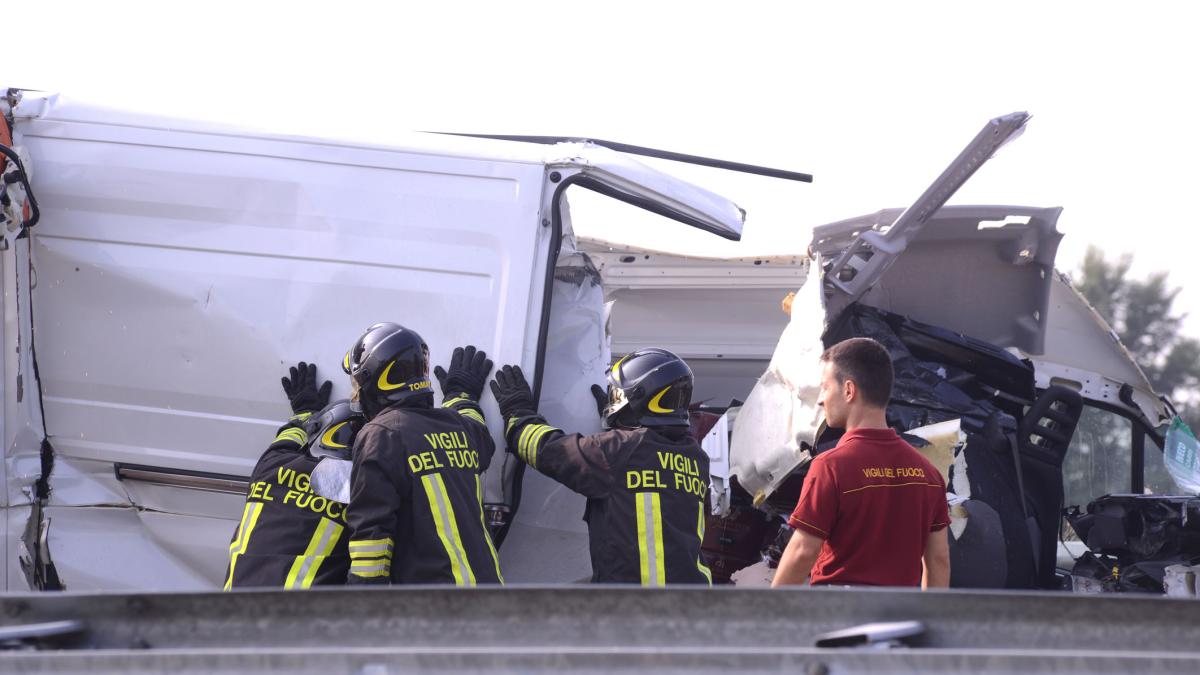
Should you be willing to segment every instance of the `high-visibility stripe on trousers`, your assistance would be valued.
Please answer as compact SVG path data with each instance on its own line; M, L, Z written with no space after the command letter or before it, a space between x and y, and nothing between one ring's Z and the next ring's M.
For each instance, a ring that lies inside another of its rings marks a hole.
M250 536L263 509L263 504L259 502L247 502L238 529L237 535L230 546L230 554L229 575L224 586L224 590L231 590L233 581L235 569L238 557L245 553L249 543Z
M698 502L699 511L697 532L699 543L702 548L705 534L705 514L704 501ZM702 552L698 552L697 565L698 569L705 576L710 586L712 583L712 574L710 569L704 564Z
M424 474L421 478L430 506L438 536L447 553L456 585L474 586L476 582L474 574L470 566L457 524L457 520L447 492L445 483L440 474Z
M635 494L641 584L645 586L665 586L666 582L661 505L660 494L653 492L640 492Z
M322 518L315 531L304 554L296 557L283 586L287 589L305 589L311 587L316 576L322 564L332 553L344 530L343 526L327 518Z
M484 536L495 565L496 576L500 583L504 583L502 577L498 560L498 555L491 537L490 532L487 526L482 506L483 502L483 492L482 481L477 473L475 477L476 483L476 489L480 505L480 521Z

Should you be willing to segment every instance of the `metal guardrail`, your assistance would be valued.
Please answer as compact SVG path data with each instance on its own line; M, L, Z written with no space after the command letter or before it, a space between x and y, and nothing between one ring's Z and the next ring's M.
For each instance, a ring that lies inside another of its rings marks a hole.
M1200 620L1200 601L1149 597L954 591L927 593L887 589L656 589L577 586L459 589L438 587L317 589L305 592L260 591L176 594L31 594L0 596L0 627L71 620L82 622L84 632L45 641L40 652L0 652L0 669L27 672L328 672L498 672L639 670L657 672L1023 672L1200 672L1200 644L1194 639ZM813 640L822 633L877 621L919 621L926 632L898 649L816 649Z

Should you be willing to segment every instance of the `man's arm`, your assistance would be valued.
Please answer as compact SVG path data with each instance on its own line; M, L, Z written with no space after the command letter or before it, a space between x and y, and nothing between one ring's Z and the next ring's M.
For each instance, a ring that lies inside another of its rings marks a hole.
M608 495L612 486L612 473L602 436L585 436L578 434L567 434L549 425L538 415L511 419L507 427L508 448L530 466L567 487L587 497L603 497Z
M950 574L950 561L947 528L942 528L929 534L926 541L922 560L924 565L923 588L949 588Z
M772 582L772 588L787 585L798 585L803 584L807 581L825 540L798 528L794 533L783 553L777 570Z
M515 453L525 463L566 486L588 497L602 497L607 495L611 487L612 477L606 450L611 450L614 445L599 439L603 435L593 436L569 435L550 425L537 413L531 390L518 366L505 366L497 371L491 387L505 421L505 433L509 451Z
M349 550L351 563L347 584L389 584L394 545L393 534L396 530L397 516L403 497L394 476L397 471L403 473L406 469L397 467L389 458L393 451L386 430L367 425L356 438L352 465L350 502L346 511L346 519L350 532Z

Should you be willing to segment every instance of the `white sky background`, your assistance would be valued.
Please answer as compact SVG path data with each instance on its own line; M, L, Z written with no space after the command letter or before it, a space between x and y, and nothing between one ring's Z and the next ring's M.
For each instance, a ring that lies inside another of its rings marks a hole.
M1169 269L1171 283L1185 287L1176 308L1190 313L1189 332L1200 335L1200 267L1195 266L1198 219L1192 202L1199 179L1200 11L1185 3L726 3L671 2L426 3L419 7L398 3L113 2L78 4L36 0L6 5L0 84L56 91L106 104L309 134L370 136L374 130L397 129L587 136L808 172L817 178L811 186L665 163L657 165L732 198L749 211L744 247L751 253L803 251L811 226L912 202L990 117L1020 109L1034 115L1027 132L982 169L950 202L1064 206L1058 267L1073 271L1088 243L1135 255L1135 272ZM669 226L661 231L702 248L723 245L721 240Z

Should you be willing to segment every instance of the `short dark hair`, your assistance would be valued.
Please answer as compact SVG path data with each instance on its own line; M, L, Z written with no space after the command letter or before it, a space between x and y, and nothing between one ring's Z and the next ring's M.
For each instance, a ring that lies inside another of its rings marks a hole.
M821 361L832 364L835 376L840 383L844 384L848 379L854 381L865 402L870 405L882 408L886 407L891 397L894 374L892 362L889 354L882 344L873 339L860 337L845 340L830 347L821 356Z

